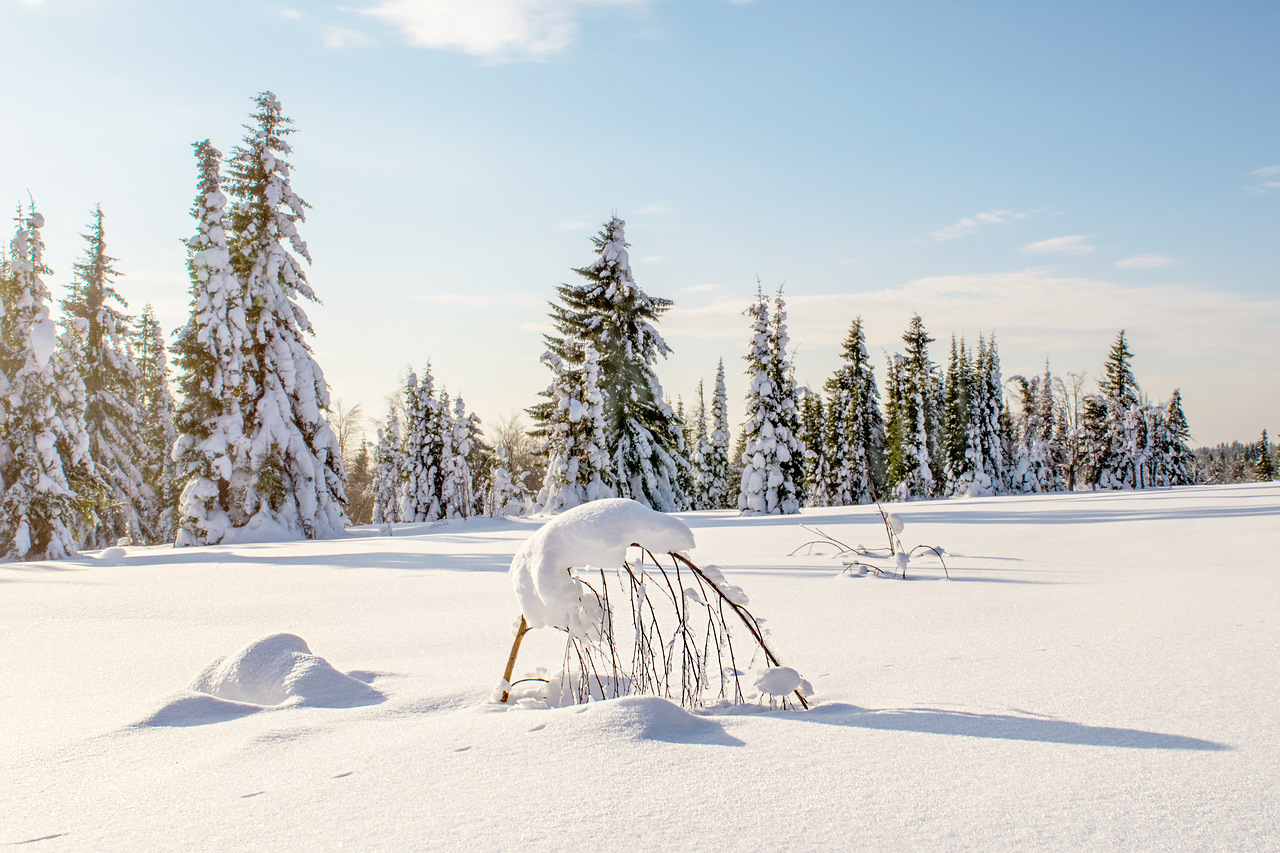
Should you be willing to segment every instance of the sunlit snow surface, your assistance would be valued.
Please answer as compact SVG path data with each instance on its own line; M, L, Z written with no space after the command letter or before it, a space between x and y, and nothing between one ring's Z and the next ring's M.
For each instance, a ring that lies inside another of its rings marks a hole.
M950 583L927 554L911 559L909 580L841 576L839 559L791 551L810 538L801 521L850 544L883 545L884 520L867 507L807 511L799 518L741 517L729 512L681 514L696 538L695 563L718 564L767 620L779 658L811 679L817 704L809 713L726 707L696 716L662 699L634 698L547 711L499 709L486 701L504 666L519 608L506 569L538 520L509 519L357 530L342 540L179 549L127 547L125 557L0 566L0 842L32 850L504 849L575 850L1275 849L1280 823L1280 487L1250 485L1117 494L972 499L896 505L909 541L945 547ZM342 707L322 707L269 691L229 698L191 688L243 681L258 650L268 686L315 666ZM519 665L558 668L563 650L555 631L531 632Z

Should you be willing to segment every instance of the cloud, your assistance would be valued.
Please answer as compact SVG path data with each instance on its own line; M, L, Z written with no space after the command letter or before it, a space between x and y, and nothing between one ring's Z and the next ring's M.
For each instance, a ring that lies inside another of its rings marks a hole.
M1042 240L1022 247L1021 251L1025 254L1053 254L1082 255L1091 254L1095 248L1087 243L1088 235L1074 235Z
M325 26L322 31L322 40L325 47L335 49L341 49L351 47L367 47L373 44L372 40L363 33L351 29L333 26Z
M677 291L677 295L687 295L721 290L725 287L721 284L709 283L706 283L683 288Z
M301 11L291 8L283 7L279 9L279 17L289 20L301 20L304 16Z
M1115 266L1121 269L1150 269L1174 267L1182 262L1159 254L1147 253L1132 256L1116 261Z
M634 5L646 4L651 0L382 0L363 12L387 21L398 29L411 45L428 48L454 50L494 59L535 58L557 53L572 43L577 33L579 18L587 7Z
M1248 173L1252 177L1256 178L1257 182L1255 186L1248 188L1257 191L1263 191L1280 189L1280 164L1261 168Z
M1007 210L992 210L969 217L964 217L954 224L931 233L932 238L937 241L943 241L964 236L982 227L1026 218L1032 214L1028 212L1015 212Z
M645 205L636 210L636 215L663 215L673 213L673 207L671 203L667 202L659 202Z

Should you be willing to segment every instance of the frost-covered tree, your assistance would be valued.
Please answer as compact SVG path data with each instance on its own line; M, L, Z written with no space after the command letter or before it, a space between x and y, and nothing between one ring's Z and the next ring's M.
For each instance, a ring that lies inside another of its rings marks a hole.
M0 337L5 343L7 393L3 401L3 438L0 442L0 482L4 487L0 502L0 559L19 560L59 559L77 552L77 530L97 526L95 511L107 489L96 472L90 453L90 439L84 423L86 388L76 369L78 339L65 334L60 344L48 307L50 294L41 277L50 273L43 261L43 215L31 207L25 215L19 214L17 231L10 247L9 273L0 325Z
M408 522L427 522L436 521L443 517L443 495L446 453L445 444L445 425L449 415L434 391L434 380L428 363L420 381L416 373L410 372L404 393L404 407L406 416L404 440L404 476L400 515L401 520Z
M1195 456L1189 447L1190 430L1182 407L1180 389L1175 389L1162 412L1162 439L1159 446L1160 464L1163 474L1159 485L1177 486L1194 484L1197 480Z
M443 513L445 518L467 518L479 511L477 505L476 464L480 441L480 422L478 416L467 412L463 400L460 395L454 402L452 417L443 425L448 432L442 502Z
M826 410L821 395L806 386L800 389L800 442L804 449L805 506L820 507L832 505L833 481L827 452L828 444L826 433Z
M531 411L541 422L540 426L547 445L547 470L536 504L543 512L556 513L586 502L615 496L605 480L613 470L606 443L604 397L600 387L600 357L595 348L571 337L558 342L541 357L553 372L553 382L548 392L552 397L550 409L540 408ZM556 350L566 354L563 358Z
M301 262L312 259L296 225L305 220L306 203L293 191L286 156L292 151L286 139L293 132L292 121L283 115L276 95L264 91L255 100L256 108L242 144L234 150L228 164L232 230L231 253L233 267L244 288L249 342L244 368L245 386L242 407L248 444L244 459L249 477L238 511L251 518L247 523L271 523L301 537L320 538L340 534L345 526L345 476L339 448L326 414L330 401L327 385L306 338L314 331L298 300L317 301Z
M134 354L139 373L140 396L138 402L144 455L140 466L154 499L141 515L144 537L149 544L172 541L176 531L176 513L178 494L172 451L176 441L176 405L169 383L169 370L163 331L149 302L142 312L134 338Z
M1125 338L1125 331L1121 330L1109 353L1092 418L1088 421L1086 438L1091 465L1089 482L1093 488L1104 489L1140 488L1143 484L1141 476L1143 441L1141 392L1131 368L1132 353Z
M708 493L711 482L711 472L709 466L711 462L712 450L707 429L707 416L703 381L699 381L697 393L697 405L695 409L693 421L688 432L687 443L690 449L691 488L689 493L691 509L698 510L711 509Z
M738 507L746 514L797 514L801 505L800 481L803 477L803 449L798 438L799 416L794 382L786 356L787 342L784 304L780 295L774 299L772 313L768 299L758 292L756 301L744 313L753 318L752 337L746 359L749 381L741 458L742 470Z
M91 548L104 548L124 538L141 544L155 539L156 495L146 480L145 466L148 454L138 403L142 400L141 376L130 349L130 318L121 310L128 305L112 283L119 274L106 250L102 208L95 207L82 259L74 266L74 281L61 304L65 333L76 340L77 368L85 384L86 402L85 423L90 441L90 455L109 488L96 511L97 525L84 532L84 544Z
M730 441L727 408L727 395L723 359L718 362L716 381L712 400L710 432L708 436L708 446L704 455L705 477L703 483L703 499L707 509L727 509L735 507L737 492L730 468Z
M383 524L401 521L401 497L405 475L405 468L400 431L399 416L396 407L391 406L385 425L377 431L377 440L372 488L373 500L371 519L373 524Z
M1257 451L1258 459L1255 469L1255 479L1259 482L1270 482L1276 480L1276 467L1272 457L1267 431L1263 429Z
M633 279L623 221L613 216L593 240L597 259L589 266L574 270L583 281L558 287L559 303L551 305L551 318L557 334L546 336L547 348L556 358L545 362L564 377L581 375L584 353L593 349L598 355L599 387L609 468L604 484L612 494L633 499L660 512L683 509L688 502L680 484L683 468L688 465L682 424L666 401L653 366L659 357L665 358L671 350L653 325L672 303L645 293ZM543 394L549 399L529 411L538 423L540 433L546 435L549 418L562 400L554 386Z
M1003 393L998 354L994 338L989 343L980 335L972 369L969 398L969 410L966 454L969 462L965 475L957 479L953 493L971 496L981 496L999 494L1006 491L1005 446L1002 433Z
M825 385L828 397L825 434L831 482L829 499L832 506L843 506L869 503L875 500L883 483L885 442L885 426L880 407L879 393L865 343L861 317L853 321L842 348L843 363Z
M902 339L907 345L906 354L893 356L889 364L890 384L887 435L887 478L890 491L899 501L931 497L937 490L938 477L935 469L942 467L942 451L939 384L926 347L935 339L928 337L919 315L914 315Z
M221 153L206 140L194 145L199 169L198 189L192 211L197 224L196 234L187 242L191 314L172 347L178 372L179 401L176 414L177 438L172 452L179 486L176 545L182 546L215 544L222 541L233 526L245 524L242 494L247 487L248 468L243 459L247 448L241 404L247 378L244 363L249 338L243 288L231 265L227 236L226 197L221 190Z

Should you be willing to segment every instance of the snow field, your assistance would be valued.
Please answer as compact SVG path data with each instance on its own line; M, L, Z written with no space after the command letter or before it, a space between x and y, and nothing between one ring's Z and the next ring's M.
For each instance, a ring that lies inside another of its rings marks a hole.
M224 849L760 849L1101 849L1268 850L1280 839L1280 618L1280 486L1253 485L894 504L904 523L903 543L944 546L951 582L928 556L912 559L907 580L838 577L840 561L820 554L789 556L812 524L851 544L883 545L884 526L872 507L808 510L798 519L713 512L681 514L695 536L694 562L717 565L750 596L782 661L812 681L818 705L810 712L779 712L748 706L695 716L662 699L640 697L546 711L506 710L486 703L506 658L519 609L506 568L537 520L497 519L359 529L340 540L180 549L128 547L125 558L0 565L0 707L0 841L50 850ZM295 634L315 656L385 700L346 708L259 704L249 713L199 725L161 725L147 718L185 692L212 663L280 632ZM518 666L558 669L564 644L546 629L529 634Z

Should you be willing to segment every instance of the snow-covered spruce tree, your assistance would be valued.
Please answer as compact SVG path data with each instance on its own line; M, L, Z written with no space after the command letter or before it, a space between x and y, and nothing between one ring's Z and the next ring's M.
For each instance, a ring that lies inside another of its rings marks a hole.
M727 395L723 359L718 362L716 383L713 395L711 415L711 429L704 458L705 478L703 486L703 499L707 509L727 509L735 507L737 491L730 472L730 441L727 410Z
M315 539L340 534L345 526L345 476L336 437L327 418L329 392L319 365L315 362L307 338L314 331L298 299L317 301L300 260L310 261L309 250L297 230L308 206L291 188L289 164L284 158L292 151L285 138L294 131L272 92L261 93L256 99L256 108L242 145L234 150L228 165L233 233L231 252L233 266L245 289L249 344L245 365L245 394L242 403L248 447L245 459L249 480L238 511L250 517L249 524L272 523L298 536Z
M1164 473L1164 479L1161 485L1178 486L1195 484L1197 480L1195 456L1187 444L1190 437L1189 426L1182 408L1180 390L1175 388L1169 401L1163 408L1163 441L1160 449L1162 454L1161 462Z
M50 272L43 262L43 244L40 233L45 218L31 206L26 215L20 213L17 232L11 245L10 270L0 337L5 341L7 392L4 402L4 431L0 446L4 490L0 503L0 559L17 560L59 559L77 552L77 530L97 526L96 510L107 488L96 472L90 454L90 439L84 423L85 387L75 367L78 341L70 335L64 336L61 347L47 304L50 295L41 277Z
M348 483L348 516L352 525L362 525L372 523L372 515L374 499L373 488L373 445L362 435L360 443L353 454L351 464L347 467Z
M907 346L906 355L894 355L890 364L891 389L887 435L887 477L890 491L899 501L932 497L938 489L935 469L942 465L941 420L939 416L940 398L935 370L928 356L927 345L934 340L926 335L920 315L914 315L903 339Z
M1089 483L1097 489L1140 488L1140 453L1139 440L1141 393L1131 368L1132 351L1128 348L1124 330L1121 330L1111 348L1104 370L1104 376L1099 385L1099 400L1097 404L1102 410L1102 418L1093 417L1088 425L1090 430L1087 440L1090 446L1093 465Z
M454 401L452 414L442 425L446 433L444 447L446 455L444 463L444 478L442 486L442 512L444 517L449 519L470 517L478 511L476 505L476 473L473 467L480 439L479 418L467 413L463 399L459 397ZM442 407L448 409L448 396L442 394Z
M173 348L178 374L179 400L175 419L177 435L172 452L179 492L176 519L178 546L219 544L232 527L245 524L241 495L247 487L247 466L241 461L246 451L241 401L246 379L244 365L248 339L243 288L231 265L226 226L226 197L221 190L221 153L206 140L194 145L199 169L198 189L192 211L197 224L196 234L188 241L191 315L179 333Z
M875 500L883 483L885 439L885 424L881 413L879 393L866 347L861 317L853 321L842 348L843 363L825 384L828 397L826 424L826 452L831 479L829 501L834 506L865 504Z
M797 479L803 477L803 449L798 438L799 420L794 383L786 359L785 313L780 295L775 299L772 314L768 300L758 291L756 302L744 312L754 319L746 372L749 378L741 462L743 466L738 504L740 511L749 514L795 514L800 511L801 497Z
M712 455L712 447L708 436L704 384L700 379L697 392L697 404L687 440L690 451L692 488L689 493L691 509L702 510L716 508L711 505L709 498L709 491L711 484L711 472L709 467Z
M156 496L145 476L147 450L139 404L142 400L141 374L130 353L130 318L120 310L128 306L112 283L119 274L106 250L101 205L95 208L82 259L74 265L74 281L61 304L65 333L77 341L77 368L85 384L86 400L85 424L90 438L90 455L109 488L97 510L97 527L85 530L83 540L87 548L105 548L124 538L141 544L155 540Z
M948 495L964 494L973 480L974 469L972 455L969 451L972 408L971 398L973 390L973 365L963 339L958 344L953 334L951 344L950 357L946 373L943 411L946 482L945 490Z
M424 369L421 382L415 373L410 372L404 393L404 407L406 415L404 439L404 474L400 516L405 522L433 522L443 517L443 497L445 457L445 422L448 417L434 391L434 381L429 363Z
M1006 430L1003 402L1003 391L998 352L994 336L987 343L980 334L974 369L974 384L970 402L973 407L971 449L976 451L975 466L976 478L982 494L1001 494L1007 491L1006 448Z
M559 303L551 305L551 317L556 333L544 339L566 377L580 374L585 351L593 349L598 353L605 447L611 464L604 483L612 493L660 511L684 509L688 501L680 486L681 470L688 465L682 425L665 399L653 366L659 356L665 358L671 350L653 325L670 307L672 301L647 295L632 278L623 221L613 216L593 240L597 257L592 265L574 270L584 281L558 286ZM538 433L546 435L549 416L559 403L559 394L554 387L543 393L549 400L530 410L538 424Z
M378 429L372 490L373 495L372 524L384 524L401 521L401 496L406 475L406 469L401 440L399 417L396 407L392 406L388 413L385 426Z
M1255 480L1259 482L1270 482L1276 480L1276 468L1272 456L1267 431L1263 429L1257 451L1257 462L1255 468Z
M176 440L176 405L169 383L169 372L164 333L149 302L144 307L134 338L133 350L140 377L140 396L138 407L141 418L141 432L145 455L140 466L146 483L155 499L143 515L142 524L147 544L171 542L176 532L176 514L178 495L172 451Z
M804 449L805 506L820 507L833 505L831 494L833 490L832 474L827 454L828 441L826 435L826 410L821 395L806 386L800 389L800 442Z
M547 443L547 470L536 504L542 512L557 513L587 502L615 496L606 481L612 468L606 444L604 397L599 386L600 376L599 352L571 337L557 344L556 349L566 354L567 359L550 349L542 355L542 360L553 372L553 382L547 393L553 396L549 410L539 407L530 411L540 422L540 429Z

